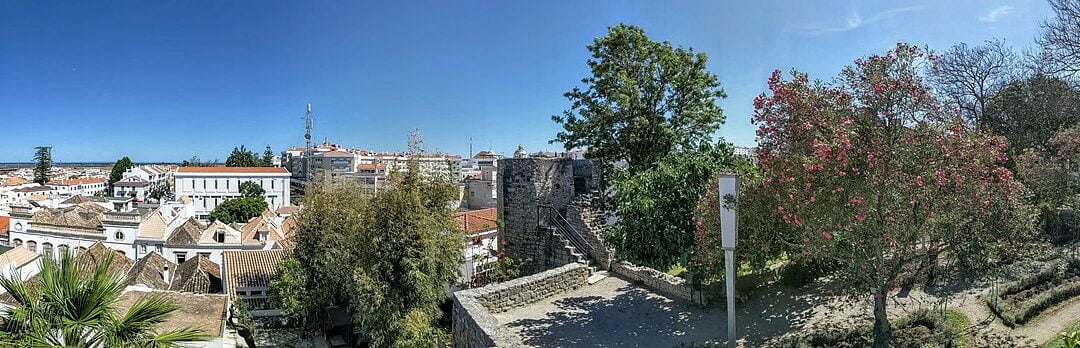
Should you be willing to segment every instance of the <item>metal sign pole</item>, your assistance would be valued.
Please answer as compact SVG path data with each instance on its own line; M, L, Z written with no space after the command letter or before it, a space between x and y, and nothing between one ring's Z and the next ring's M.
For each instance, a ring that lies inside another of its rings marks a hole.
M727 347L732 348L736 348L736 338L735 311L734 307L735 299L735 290L734 286L735 282L735 253L734 248L725 248L726 277L727 299L727 320L728 342Z
M721 245L725 253L727 304L727 347L736 348L735 298L735 282L736 278L735 259L735 250L737 242L737 214L738 178L735 174L719 173L718 178L718 186L720 205Z

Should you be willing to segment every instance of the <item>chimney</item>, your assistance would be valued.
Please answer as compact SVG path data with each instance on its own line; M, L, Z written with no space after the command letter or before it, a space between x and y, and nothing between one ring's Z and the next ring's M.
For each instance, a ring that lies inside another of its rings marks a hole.
M164 265L162 273L163 280L168 283L169 282L171 282L169 271L169 267L166 263L166 265Z

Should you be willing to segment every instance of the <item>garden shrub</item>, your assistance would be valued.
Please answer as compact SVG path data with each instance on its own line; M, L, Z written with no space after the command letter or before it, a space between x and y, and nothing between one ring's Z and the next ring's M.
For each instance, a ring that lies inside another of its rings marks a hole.
M946 310L944 314L940 311L925 308L916 310L892 322L894 332L891 345L895 347L954 347L959 346L962 339L959 335L960 330L968 323L967 318L958 312ZM812 329L807 332L790 337L772 346L782 348L839 347L868 347L874 342L870 326L862 326L854 328L844 328L833 326L827 326L822 328Z
M817 261L815 262L793 262L783 267L780 274L779 281L782 285L790 287L800 287L805 285L822 276L827 274L828 268L824 263Z
M1080 262L1075 260L1049 268L1032 276L1021 279L991 292L987 299L987 303L991 310L1009 327L1015 327L1024 323L1049 308L1073 297L1080 296L1080 278L1076 278L1080 272ZM1026 292L1034 292L1025 298L1020 299L1018 303L1012 303L1005 298L1009 296L1026 296ZM1052 286L1043 290L1039 288L1048 284ZM1059 281L1063 283L1056 285L1052 284Z

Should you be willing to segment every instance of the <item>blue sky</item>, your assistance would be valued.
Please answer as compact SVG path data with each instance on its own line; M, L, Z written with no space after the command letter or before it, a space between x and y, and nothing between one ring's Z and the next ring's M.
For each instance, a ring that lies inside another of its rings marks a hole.
M586 76L587 44L617 22L641 25L654 40L665 40L709 54L709 69L718 75L729 97L721 102L728 120L718 134L740 146L754 144L751 99L763 91L771 70L796 68L827 80L856 58L883 51L901 40L941 50L959 42L974 43L997 37L1019 49L1029 48L1041 21L1050 14L1046 1L808 2L737 1L388 1L376 3L303 1L163 1L60 2L27 0L0 2L0 162L30 161L35 145L52 144L56 161L111 161L125 154L138 161L176 161L193 156L222 160L239 143L260 150L268 144L276 151L303 143L303 105L313 103L316 139L375 150L403 150L409 128L419 128L429 149L467 154L471 137L475 152L490 147L508 154L520 143L530 150L559 148L547 143L559 129L549 118L569 106L562 95Z

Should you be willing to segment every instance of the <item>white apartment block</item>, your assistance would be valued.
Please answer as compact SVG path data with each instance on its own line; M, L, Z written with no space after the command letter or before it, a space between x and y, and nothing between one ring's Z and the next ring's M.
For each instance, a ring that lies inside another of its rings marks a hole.
M55 194L62 196L70 196L83 195L92 196L107 191L107 179L100 177L87 177L83 178L56 180L47 182L46 185L51 188Z
M197 217L204 220L208 219L210 212L219 204L229 199L240 197L240 184L246 182L253 182L260 185L265 191L264 198L271 211L290 204L290 172L282 167L179 167L175 174L174 196L178 199L185 197L191 199L194 205L194 212Z
M170 165L140 165L129 169L122 174L122 178L125 179L136 177L152 185L160 185L166 183L171 183L175 172L178 167Z

